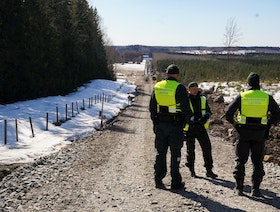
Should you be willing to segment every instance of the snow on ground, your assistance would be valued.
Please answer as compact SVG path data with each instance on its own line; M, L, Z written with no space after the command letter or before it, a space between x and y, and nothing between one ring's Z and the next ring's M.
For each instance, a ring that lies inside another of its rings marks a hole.
M246 83L242 82L228 82L230 83L224 82L202 82L198 84L201 89L212 89L216 92L219 92L224 95L224 101L228 103L232 101L240 92L244 91L248 88L247 87ZM261 90L262 90L268 93L273 96L277 103L280 104L280 82L279 84L275 84L267 85L265 83L261 83Z
M77 92L64 96L55 96L26 101L5 105L0 105L0 164L21 163L30 162L39 157L56 151L68 144L75 138L94 132L101 127L101 118L99 115L103 107L103 113L104 117L103 123L115 116L124 108L129 104L128 96L135 91L136 85L127 83L122 81L94 80L91 83L79 88ZM4 136L4 119L7 123L6 138L6 146ZM18 141L16 134L16 121L17 119ZM48 130L46 130L47 124L46 118L48 112ZM60 126L53 124L59 120ZM86 109L82 111L83 106L83 101ZM66 103L67 105L67 122L66 119ZM34 137L32 133L31 122L33 127ZM103 97L107 99L102 102ZM56 108L58 108L58 113L56 113Z
M117 75L117 81L103 80L94 80L78 89L77 91L66 96L53 96L27 101L17 102L12 104L0 105L0 164L23 163L30 162L39 157L49 154L58 150L69 143L76 138L92 133L101 128L101 124L115 116L130 103L128 100L128 96L135 91L136 85L128 83L124 75L119 72L119 70L145 71L145 62L138 64L115 64L114 68ZM208 89L213 87L215 91L223 93L226 102L230 102L240 91L246 89L246 85L235 82L226 83L216 82L203 82L198 85L203 89ZM280 102L279 84L275 84L268 86L262 85L263 89L267 91L274 96L278 103ZM99 115L103 108L104 121ZM58 121L61 125L57 127L54 123ZM8 127L5 130L5 121ZM17 128L18 135L16 135L16 122ZM106 100L102 105L102 99ZM48 125L46 119L48 113ZM5 145L5 133L7 140ZM66 104L67 106L67 118L66 115ZM33 128L33 134L32 132L31 123ZM82 110L83 106L86 109Z
M118 63L114 64L114 68L116 71L121 70L137 71L144 71L146 63L144 62L139 63L141 64L131 63L127 63L121 64L123 63Z

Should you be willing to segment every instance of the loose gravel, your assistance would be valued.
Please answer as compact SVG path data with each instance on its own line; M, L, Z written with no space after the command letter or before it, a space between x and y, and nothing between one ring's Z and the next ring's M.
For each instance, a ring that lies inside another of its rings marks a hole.
M245 189L245 196L236 196L233 191L234 181L232 173L234 165L234 146L221 139L210 135L213 147L214 171L220 176L214 180L206 177L200 146L196 143L196 160L195 167L198 178L191 178L190 174L184 166L186 147L182 149L181 173L186 184L186 190L170 190L170 183L171 179L169 172L164 181L167 189L156 189L154 185L153 172L153 166L155 157L154 136L152 129L152 123L149 117L148 104L153 84L144 84L132 105L122 112L120 116L104 130L74 141L69 145L58 152L38 159L33 163L22 166L3 178L0 184L0 211L4 212L9 211L101 211L223 211L272 211L279 211L280 207L279 185L280 179L280 167L270 163L265 163L266 175L261 186L262 198L254 198L250 196L251 183L250 179L252 166L249 161L246 167Z

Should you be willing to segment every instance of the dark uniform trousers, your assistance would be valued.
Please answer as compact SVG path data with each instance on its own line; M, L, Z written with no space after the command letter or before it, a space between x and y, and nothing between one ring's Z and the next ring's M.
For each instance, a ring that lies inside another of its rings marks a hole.
M262 181L263 177L265 174L263 166L263 162L265 145L265 140L264 138L265 130L259 130L256 134L256 131L251 131L245 128L243 129L236 129L239 133L239 135L235 148L237 158L235 159L236 163L235 168L233 173L236 180L239 180L244 181L245 173L245 165L248 160L250 152L251 152L251 158L253 166L253 171L252 178L253 186L258 184Z
M182 179L179 169L180 162L181 156L181 149L183 145L183 128L179 124L172 122L161 122L156 125L155 134L156 132L155 142L155 146L157 153L154 167L155 171L155 180L162 180L166 176L167 170L167 164L166 157L168 149L170 146L171 160L171 177L172 179L171 184L175 185L181 183Z
M187 164L186 164L190 169L194 168L195 156L195 139L197 139L201 147L203 155L204 161L204 165L206 169L207 170L211 170L213 167L212 148L209 136L205 128L202 124L197 123L196 125L190 127L185 139L186 139L187 153Z

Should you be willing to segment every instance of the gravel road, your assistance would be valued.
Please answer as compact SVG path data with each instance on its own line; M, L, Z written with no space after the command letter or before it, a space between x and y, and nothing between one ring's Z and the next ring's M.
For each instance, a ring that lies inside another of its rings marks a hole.
M169 172L164 181L167 189L156 189L154 185L153 172L153 166L155 157L154 136L152 129L152 123L149 117L148 104L153 85L148 83L139 87L139 93L132 105L127 108L105 129L86 137L78 139L57 153L39 159L32 163L18 168L0 182L0 211L80 211L193 211L253 211L280 211L280 185L280 167L269 163L265 163L266 175L261 186L262 198L254 198L250 196L250 190L251 162L248 163L245 184L245 197L236 196L233 191L234 181L232 174L234 163L234 146L219 138L211 136L213 148L214 170L219 176L215 181L206 177L200 148L198 144L196 150L196 172L199 178L191 178L190 174L184 165L186 146L182 150L181 172L186 185L186 190L170 190L170 177Z

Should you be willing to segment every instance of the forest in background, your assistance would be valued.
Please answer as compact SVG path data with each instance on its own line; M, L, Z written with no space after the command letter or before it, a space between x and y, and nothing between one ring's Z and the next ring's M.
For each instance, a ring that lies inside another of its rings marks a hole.
M143 59L143 55L147 55L153 59L152 66L153 71L158 73L160 79L164 77L164 69L171 63L177 64L181 70L181 80L185 85L190 81L244 81L251 70L261 74L261 80L271 83L275 81L279 82L280 56L280 47L238 47L239 50L254 50L258 54L248 55L230 55L230 59L225 55L196 55L178 54L178 52L197 50L206 50L214 52L222 51L225 47L209 47L197 46L193 47L147 46L136 45L128 46L114 46L105 39L101 27L100 18L96 8L89 7L87 0L0 0L0 104L4 104L49 96L65 95L74 91L80 86L94 79L115 79L113 64L117 62L129 62L140 63Z
M158 75L158 81L164 77L164 72L167 66L173 63L177 65L180 69L180 80L183 84L187 84L191 81L203 82L204 81L241 81L246 82L247 75L251 72L255 72L259 74L262 82L266 82L268 84L275 82L279 83L280 75L280 55L230 55L229 58L225 55L188 55L164 54L161 53L157 54L153 54L153 69Z
M10 103L18 101L25 100L54 95L64 95L74 91L78 87L94 79L114 79L113 68L109 65L106 52L103 35L100 24L100 20L96 8L91 8L86 0L0 0L0 71L0 104Z

